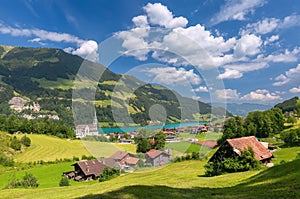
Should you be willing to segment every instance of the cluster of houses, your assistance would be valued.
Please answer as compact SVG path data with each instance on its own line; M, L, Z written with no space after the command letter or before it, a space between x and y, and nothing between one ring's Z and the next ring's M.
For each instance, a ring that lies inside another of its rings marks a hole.
M92 160L86 160L80 161L72 165L75 169L72 171L62 173L69 179L73 179L77 181L84 181L88 180L97 179L102 172L103 174L104 168L112 168L127 172L133 171L135 167L139 166L142 160L127 152L123 151L118 151L108 158L103 158ZM170 151L166 152L159 150L152 149L144 154L145 159L145 163L142 162L142 167L147 165L156 167L157 166L161 166L169 163L172 155Z
M105 167L119 169L117 170L128 172L133 171L135 167L140 166L146 166L146 165L155 167L164 165L170 162L172 155L172 150L164 151L152 149L144 154L144 158L145 162L140 159L133 154L123 151L118 151L114 153L111 157L106 158L102 158L94 160L86 160L80 161L74 164L74 171L65 172L62 174L71 179L78 181L82 181L94 179L97 179L102 172L103 172ZM221 157L226 157L241 156L242 152L250 147L251 147L254 153L254 157L258 160L264 165L269 167L274 165L271 161L273 157L272 153L272 148L266 142L262 142L258 141L256 137L252 136L244 137L231 139L227 139L225 143L219 147L215 154L211 157L209 161L212 161ZM214 147L216 146L214 142L210 143L205 143L209 145L208 147Z
M8 104L9 104L11 109L19 113L25 110L30 110L36 114L23 114L22 117L30 120L38 118L47 118L45 117L55 120L59 120L59 116L55 114L40 114L41 107L40 106L37 102L33 102L28 100L21 97L13 97L9 100Z

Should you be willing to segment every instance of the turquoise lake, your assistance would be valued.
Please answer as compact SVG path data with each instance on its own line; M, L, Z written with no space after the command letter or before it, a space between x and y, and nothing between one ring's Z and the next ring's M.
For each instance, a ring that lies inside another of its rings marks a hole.
M179 123L169 124L162 126L145 126L141 127L141 126L132 127L128 127L106 128L98 128L99 134L112 133L121 133L132 132L136 131L141 128L145 128L149 130L153 130L167 128L175 128L186 127L197 126L203 124L207 124L210 122L188 122L186 123Z

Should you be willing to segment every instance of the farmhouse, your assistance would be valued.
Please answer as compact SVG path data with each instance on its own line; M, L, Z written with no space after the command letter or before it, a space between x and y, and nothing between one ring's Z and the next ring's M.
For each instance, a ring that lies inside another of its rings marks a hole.
M99 174L103 173L104 168L109 167L101 162L102 161L97 160L84 160L86 161L81 161L74 164L73 163L74 169L74 171L70 172L66 172L63 174L69 178L74 179L77 181L89 180L96 179L99 177Z
M149 164L153 166L160 166L166 164L170 161L170 156L169 154L159 150L152 149L145 154L146 158L146 164Z
M132 157L133 156L128 153L129 152L122 151L118 151L110 157L112 159L118 164L121 169L124 169L132 166L136 166L138 164L139 160L138 158Z
M273 157L270 151L253 136L248 136L250 137L244 137L231 139L227 139L225 143L219 148L209 161L223 157L231 157L235 155L236 155L240 156L243 151L249 149L247 148L251 147L254 153L254 157L258 160L265 164L271 163L271 158Z

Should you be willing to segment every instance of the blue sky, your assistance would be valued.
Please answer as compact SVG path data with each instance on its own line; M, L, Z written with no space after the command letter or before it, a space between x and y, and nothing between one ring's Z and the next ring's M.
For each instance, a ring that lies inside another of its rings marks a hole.
M59 48L76 55L104 64L114 72L132 74L144 81L166 86L186 96L208 102L213 98L217 98L231 102L251 102L267 104L272 104L294 96L298 96L300 92L300 35L300 1L296 0L212 0L200 1L196 0L182 1L175 0L165 1L122 0L103 1L91 0L84 1L74 0L47 0L43 1L27 0L6 0L1 3L0 12L0 44L18 46ZM105 60L109 57L107 51L116 57L109 66Z

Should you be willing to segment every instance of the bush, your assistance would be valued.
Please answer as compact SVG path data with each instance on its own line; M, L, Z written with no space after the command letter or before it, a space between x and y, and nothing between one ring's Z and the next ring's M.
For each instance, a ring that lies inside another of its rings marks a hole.
M59 186L69 186L70 184L69 183L69 179L65 176L63 177L62 178L59 183Z
M11 137L11 140L10 147L15 150L21 150L21 143L16 137L15 135L12 139Z
M79 161L80 160L79 157L73 156L73 161Z
M81 160L88 160L97 159L93 156L90 156L82 155Z
M29 173L26 173L22 180L21 181L17 179L16 179L15 175L10 179L8 183L5 187L7 189L18 188L22 187L27 188L36 188L40 185L39 184L36 178L36 177Z
M99 182L103 182L111 179L116 177L120 175L120 174L119 170L114 168L110 169L106 167L105 166L103 173L99 175Z
M253 148L248 148L248 150L243 151L241 155L242 156L224 157L220 159L216 159L212 161L207 163L205 166L206 171L205 174L207 176L213 176L220 175L224 173L228 173L246 171L253 169L259 168L260 166L260 162L254 158L254 153L252 149Z
M7 157L3 155L0 154L0 164L4 166L9 166L10 167L14 166L14 162L13 158Z
M29 147L31 144L31 139L25 135L21 138L21 142L24 146Z
M36 177L34 176L32 176L34 175L30 173L26 173L21 182L23 187L26 188L30 187L35 188L36 188L40 185L39 184Z
M280 137L285 143L288 146L293 146L300 145L300 138L299 140L300 133L300 129L292 129L292 130L285 132L281 132Z
M10 179L8 183L5 187L7 189L17 188L22 186L22 183L17 179L16 178L14 174L11 179Z

